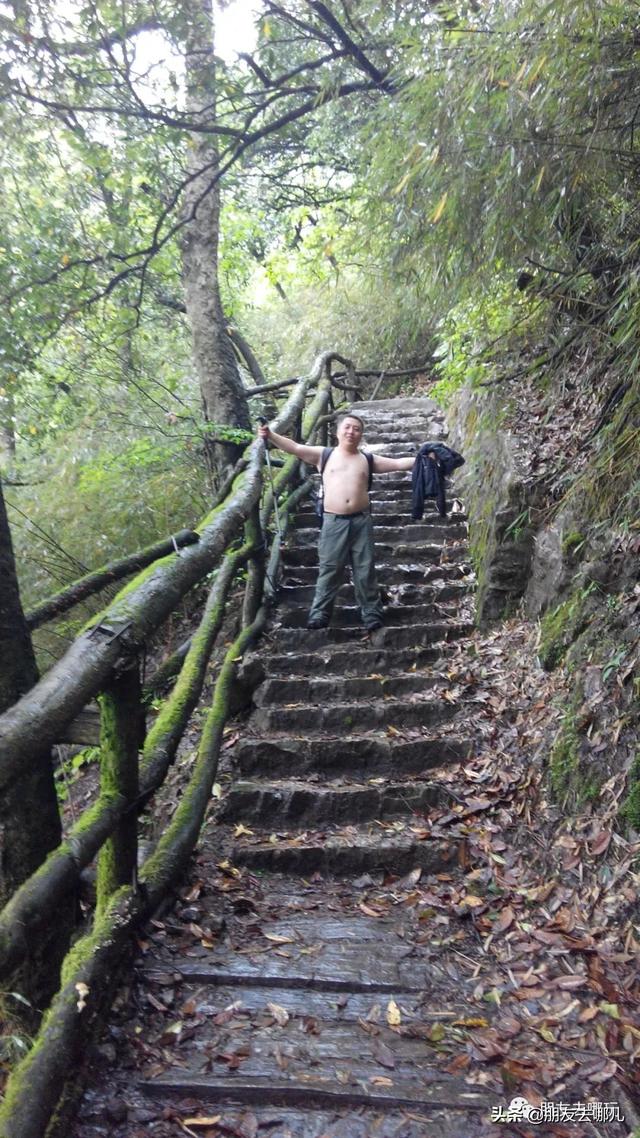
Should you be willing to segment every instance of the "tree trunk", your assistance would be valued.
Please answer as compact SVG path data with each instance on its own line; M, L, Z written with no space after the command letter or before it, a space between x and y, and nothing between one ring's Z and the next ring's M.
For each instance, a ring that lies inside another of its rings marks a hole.
M10 529L2 489L0 483L0 713L8 708L38 680L37 668L31 640L21 605Z
M61 826L54 781L50 749L38 749L37 737L33 743L33 749L19 776L0 794L0 908L19 885L35 871L61 840ZM21 604L10 530L0 482L0 714L10 707L37 682L38 674L32 645ZM56 965L61 958L48 935L33 943L26 965L15 978L12 984L37 1008L50 997L57 983ZM62 929L66 922L60 912L54 929Z
M0 394L0 467L4 466L10 470L13 469L16 456L16 447L14 418L15 410L13 392L5 387L4 394Z
M213 136L194 132L190 140L187 160L188 172L193 178L185 192L185 217L189 220L184 230L183 259L186 312L191 326L193 361L200 388L205 417L208 423L250 429L249 411L234 353L225 325L218 280L218 256L220 205L219 183L216 179L218 165L216 140ZM203 123L215 121L215 73L212 0L184 0L184 13L187 22L186 61L187 112L193 119ZM210 440L207 447L207 462L216 483L239 456L239 448L233 444L217 444Z

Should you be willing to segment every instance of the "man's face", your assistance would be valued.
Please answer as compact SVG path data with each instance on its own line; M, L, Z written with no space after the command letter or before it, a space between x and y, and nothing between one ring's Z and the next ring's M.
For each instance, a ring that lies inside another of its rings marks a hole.
M339 423L337 430L337 436L339 443L344 442L349 448L357 448L361 441L363 433L363 429L361 424L357 418L347 417Z

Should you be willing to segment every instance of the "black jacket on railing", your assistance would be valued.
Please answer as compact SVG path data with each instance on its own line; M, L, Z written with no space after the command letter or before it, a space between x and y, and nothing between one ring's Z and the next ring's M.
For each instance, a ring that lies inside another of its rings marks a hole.
M456 468L464 464L465 460L459 453L441 442L427 442L420 447L412 471L412 518L417 521L423 517L425 501L428 498L435 498L438 512L441 516L446 516L445 480ZM430 458L428 454L434 454L436 459Z

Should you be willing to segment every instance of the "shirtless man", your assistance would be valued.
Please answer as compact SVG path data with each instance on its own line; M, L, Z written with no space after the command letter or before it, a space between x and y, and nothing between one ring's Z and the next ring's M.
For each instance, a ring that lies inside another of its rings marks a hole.
M342 414L337 421L338 446L332 451L323 471L324 491L324 516L319 542L319 574L307 625L311 630L328 627L335 598L342 582L345 564L351 563L355 591L363 623L369 632L382 626L383 611L375 572L373 531L368 492L369 468L367 460L359 450L364 430L364 423L356 414ZM323 448L299 443L273 432L265 425L258 429L259 436L282 450L319 469ZM373 473L412 470L416 456L396 459L373 455Z

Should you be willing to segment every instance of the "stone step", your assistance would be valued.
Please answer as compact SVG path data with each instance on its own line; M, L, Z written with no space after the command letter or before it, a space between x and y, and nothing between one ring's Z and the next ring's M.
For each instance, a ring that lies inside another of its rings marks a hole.
M373 427L365 427L361 445L362 449L370 450L378 454L383 446L391 444L411 446L417 449L427 442L434 442L443 441L443 431L441 425L425 417L418 420L405 419L393 422L387 421Z
M370 437L365 436L361 449L368 450L375 455L396 458L415 457L421 444L418 439L401 438L391 439L387 436L376 440ZM408 471L403 473L412 473Z
M392 510L404 509L408 511L412 510L412 487L411 472L400 472L374 476L371 489L369 493L375 510L384 512L386 502ZM454 491L454 478L445 481L447 498L456 500L461 504ZM301 500L299 511L307 511L313 506L313 497L307 496ZM435 498L426 498L424 506L425 512L436 512ZM317 493L321 482L319 472L311 476L312 489Z
M432 415L422 414L413 417L408 415L395 418L385 417L378 422L362 415L365 423L362 446L376 446L392 440L410 440L421 445L426 441L435 441L442 436L442 417L435 419Z
M419 562L412 564L393 564L385 563L377 565L376 572L378 580L386 585L397 585L399 590L403 589L406 583L433 583L437 586L446 581L458 580L469 577L468 583L474 583L473 570L463 562L427 565ZM317 577L317 565L296 565L284 567L281 583L282 588L315 584Z
M427 771L467 759L473 750L472 740L462 737L430 737L419 733L411 738L391 734L361 735L352 733L321 738L307 735L296 736L271 734L266 737L244 737L232 751L233 766L242 776L279 777L286 775L302 776L316 774L326 778L346 771L368 778L389 774L423 776Z
M411 496L412 468L404 470L395 470L382 473L373 472L372 479L373 489L377 491L383 489L403 490ZM403 444L396 442L397 447L404 445L404 452L393 457L406 457L413 458L417 451L415 443ZM315 485L320 483L320 472L315 465L306 464L305 471ZM363 447L371 453L374 453L374 444ZM378 445L375 443L375 453L378 453Z
M286 703L306 703L328 705L333 702L344 702L355 699L379 699L424 692L444 683L439 676L415 671L406 673L374 674L350 677L301 677L294 673L287 677L266 679L254 693L253 700L256 707L263 707Z
M250 838L231 839L230 858L233 865L241 865L255 871L309 875L317 872L338 877L348 877L366 872L406 874L416 867L430 873L444 872L457 864L459 844L457 840L430 839L425 825L394 821L386 823L367 823L356 826L337 827L327 826L320 831L296 830L286 834L278 832L269 840L261 841ZM419 965L412 976L419 984Z
M372 502L372 516L376 527L390 527L413 526L420 523L412 520L410 503L399 501L395 503L386 499L382 504L384 509L378 508L378 503ZM421 521L428 524L446 524L450 526L451 522L466 523L466 515L460 512L448 515L445 520L435 508L426 510ZM296 526L302 529L320 529L320 524L314 509L307 509L296 515Z
M271 653L261 663L258 682L267 676L292 675L303 676L310 675L315 676L320 672L342 677L352 674L365 676L385 670L388 675L395 671L406 671L435 661L441 656L441 646L437 644L422 646L411 645L400 649L375 648L367 639L366 643L349 648L341 648L334 645L319 650L306 652L303 648L297 652Z
M453 518L428 521L419 521L393 526L375 525L375 546L386 543L395 544L409 544L450 539L463 539L467 537L467 527ZM311 544L317 545L318 537L318 528L303 528L296 530L296 546L301 547Z
M445 413L442 407L438 406L434 400L427 400L424 405L404 408L400 406L401 400L393 401L380 401L380 408L376 408L377 400L368 405L358 402L353 410L363 421L372 435L377 431L384 432L395 427L404 427L408 429L413 425L417 425L421 431L426 426L445 423Z
M251 718L251 727L258 733L267 733L272 730L281 732L303 730L307 733L321 732L326 733L347 732L359 728L370 730L386 728L390 725L395 728L431 726L448 721L459 710L455 704L442 700L416 697L411 701L406 697L402 699L373 700L353 704L348 702L322 706L303 704L295 706L262 707L255 710Z
M392 1099L384 1100L378 1087L375 1099L366 1105L345 1103L346 1090L342 1090L342 1100L337 1102L324 1097L322 1107L310 1101L307 1084L301 1084L296 1099L289 1090L289 1101L295 1101L300 1105L268 1104L269 1097L252 1081L247 1099L242 1078L237 1076L225 1078L229 1088L238 1087L237 1091L226 1096L220 1085L216 1083L215 1098L207 1098L201 1087L190 1086L188 1101L199 1103L199 1116L212 1117L224 1112L221 1120L224 1130L209 1129L204 1135L232 1134L242 1137L255 1133L273 1138L399 1138L446 1138L458 1133L466 1138L483 1138L484 1123L483 1114L489 1118L492 1105L498 1105L498 1095L494 1099L481 1089L474 1091L476 1098L486 1093L485 1107L455 1105L449 1109L413 1102L410 1111L404 1098L401 1106L395 1105ZM155 1107L156 1117L161 1118L160 1101L156 1105L149 1096L185 1098L185 1091L179 1086L166 1091L162 1083L163 1076L159 1076L160 1083L140 1084L134 1090L144 1107ZM445 1084L453 1097L457 1094L455 1081ZM150 1110L141 1108L140 1117L147 1118ZM341 1070L342 1085L345 1080L345 1071ZM248 1116L252 1129L246 1130Z
M375 424L386 416L393 419L398 416L413 416L422 414L438 418L444 419L445 413L439 403L431 397L423 395L404 395L378 399L357 400L350 404L349 410L357 414L366 421L370 418Z
M410 782L379 778L375 783L351 781L342 785L334 783L323 785L298 778L277 781L261 779L234 782L223 798L217 816L223 823L241 822L248 827L260 827L267 830L306 826L316 826L328 823L346 824L403 817L423 813L447 800L443 787L436 782L424 782L414 779Z
M422 604L398 605L385 609L384 620L395 627L410 625L416 628L429 621L449 616L455 617L463 597L460 596L452 600L440 602L434 601ZM277 617L283 627L298 628L307 626L308 604L297 605L293 603L277 607ZM331 618L333 627L343 627L362 626L359 606L343 605L335 608Z
M442 518L436 515L417 521L408 521L396 526L383 526L375 524L376 544L410 544L424 542L433 542L440 538L442 542L460 540L467 537L467 528L464 522L457 521L456 514L451 518ZM318 526L312 526L295 530L296 545L318 544Z
M411 471L377 473L373 475L372 486L370 492L371 500L375 508L378 502L391 502L395 504L399 503L407 509L411 511L412 495L412 482ZM455 475L445 480L446 496L448 501L457 497L455 486ZM318 471L311 471L312 490L317 493L320 485L320 476ZM435 500L428 498L425 504L425 511L435 510ZM312 499L307 497L302 500L300 510L308 509Z
M392 590L386 590L382 600L388 607L389 612L398 610L407 605L461 601L474 589L474 581L464 582L458 581L453 583L437 582L425 580L423 575L421 582L408 583ZM293 585L281 584L278 595L278 608L287 609L290 605L303 604L308 606L314 594L315 583ZM335 603L349 606L355 604L355 593L352 583L342 585Z
M313 630L280 626L271 629L269 633L271 644L276 646L276 655L286 652L318 650L324 649L330 653L332 646L349 644L355 646L366 639L375 648L396 649L421 646L459 639L470 634L475 629L471 620L450 620L445 622L434 621L417 628L389 625L366 635L362 627L330 627L326 629Z
M370 440L387 438L389 433L412 433L421 438L428 440L442 432L445 417L441 408L435 409L435 405L433 410L424 409L394 413L394 411L382 412L379 419L374 415L365 410L359 417L364 421L366 437Z
M505 1097L483 1089L473 1089L460 1077L445 1075L422 1066L423 1079L415 1070L394 1070L395 1079L375 1084L383 1069L368 1046L365 1058L347 1059L337 1044L335 1052L326 1056L324 1067L315 1057L302 1064L298 1056L299 1075L284 1074L272 1060L272 1072L264 1062L254 1076L251 1071L256 1065L249 1058L241 1063L241 1075L202 1074L202 1055L197 1056L200 1065L169 1070L149 1081L139 1080L138 1087L148 1096L177 1097L210 1105L207 1115L215 1118L219 1104L248 1107L255 1116L257 1107L265 1118L266 1133L304 1138L370 1138L374 1134L386 1138L396 1134L406 1138L448 1138L457 1132L467 1138L482 1134L479 1115L490 1115L492 1105L504 1104ZM433 1112L436 1117L435 1126L428 1117L411 1127L404 1111ZM372 1118L339 1118L342 1111L369 1109ZM382 1113L387 1121L391 1110L400 1112L391 1118L392 1129L380 1130ZM300 1118L300 1110L314 1110L313 1118ZM225 1133L246 1134L242 1128L230 1130L225 1123ZM290 1127L285 1125L284 1108L289 1108ZM361 1041L356 1033L349 1043L356 1047ZM285 1050L281 1064L288 1066L289 1051ZM442 1125L443 1112L451 1112L453 1116ZM222 1133L210 1127L208 1134Z
M307 918L300 932L296 920L269 922L268 928L253 931L237 945L221 942L207 949L196 949L197 954L174 959L169 952L164 955L160 944L148 973L151 978L170 962L184 981L215 986L232 986L245 990L250 987L279 987L283 994L301 989L334 993L393 993L422 994L429 988L430 966L425 953L422 957L394 931L400 923L381 917L368 919L381 922L379 931L385 939L385 952L371 953L371 937L364 936L361 922L356 921L355 935L324 937L325 917L320 913L315 920ZM381 847L379 827L338 827L325 835L337 845L352 838L358 843ZM389 837L382 835L388 846L409 844L398 823L388 824ZM293 850L302 849L290 843L300 840L298 835L286 838L277 835L282 842L289 841ZM414 847L441 844L414 841ZM246 837L237 842L238 847L250 844ZM344 916L346 930L354 919ZM411 869L419 868L418 862L413 862Z
M446 545L436 540L426 541L416 539L415 543L386 543L381 540L374 543L375 564L402 564L407 563L414 565L421 561L425 569L435 564L468 562L469 553L466 541L453 539L451 543ZM317 548L318 531L305 531L314 534L315 540L311 539L305 544L287 545L283 552L283 559L285 566L298 565L318 565Z
M268 1014L267 1005L271 1003L284 1007L291 1021L309 1016L317 1017L324 1026L356 1023L372 1012L376 991L348 992L281 986L276 978L261 985L247 986L227 984L195 982L185 979L175 980L169 987L166 973L149 968L145 972L145 981L162 1002L162 997L173 995L172 989L178 984L180 1004L193 1006L195 1016L210 1019L225 1012L232 1004L234 1017L249 1019ZM268 933L311 947L321 939L323 943L341 942L366 945L393 934L399 925L380 918L376 923L369 919L370 930L362 928L368 919L324 920L320 929L316 920L311 924L298 916L294 922L279 921L269 924ZM438 1023L457 1018L471 1017L477 1014L476 1006L459 1000L448 1002L446 1008L425 1007L425 993L396 990L393 994L399 999L404 1023ZM385 993L386 999L380 1001L380 1012L384 1011L390 997ZM381 1031L386 1030L382 1014Z

